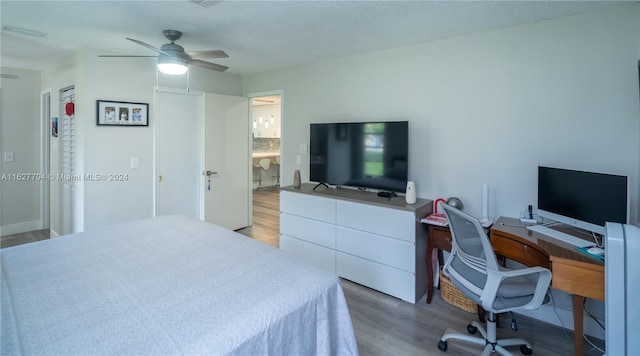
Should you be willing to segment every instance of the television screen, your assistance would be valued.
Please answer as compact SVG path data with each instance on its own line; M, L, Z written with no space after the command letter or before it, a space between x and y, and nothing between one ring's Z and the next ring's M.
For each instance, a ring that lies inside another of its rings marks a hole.
M626 176L544 167L538 167L538 212L540 216L599 233L604 233L605 222L627 223L628 215L628 201L627 180Z
M404 192L406 187L408 172L408 121L396 121L394 122L359 122L337 123L319 123L310 125L310 180L314 182L357 187L363 187L395 192Z

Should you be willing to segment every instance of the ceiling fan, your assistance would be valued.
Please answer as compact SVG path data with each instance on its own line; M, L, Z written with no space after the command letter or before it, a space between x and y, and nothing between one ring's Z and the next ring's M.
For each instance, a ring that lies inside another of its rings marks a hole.
M159 53L157 56L133 55L99 55L99 57L158 57L158 69L162 72L168 74L184 74L187 70L187 65L194 65L205 68L222 72L228 69L229 67L201 60L207 58L226 58L230 57L222 50L213 50L185 52L183 47L175 43L182 35L181 31L168 29L163 31L163 35L172 42L162 45L159 49L141 41L130 38L125 38L128 40Z

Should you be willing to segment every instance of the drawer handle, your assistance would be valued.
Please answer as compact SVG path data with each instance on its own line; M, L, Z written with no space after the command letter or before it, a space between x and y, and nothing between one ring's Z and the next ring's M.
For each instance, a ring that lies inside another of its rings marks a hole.
M524 247L524 253L528 255L530 254L529 251L529 246L527 245L523 245Z
M447 237L445 239L448 244L451 245L452 243L452 242L451 238Z

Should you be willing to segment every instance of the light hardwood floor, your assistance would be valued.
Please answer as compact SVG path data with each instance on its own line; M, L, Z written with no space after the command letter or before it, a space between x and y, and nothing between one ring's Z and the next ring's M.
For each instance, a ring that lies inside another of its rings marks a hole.
M0 248L3 248L20 245L26 243L44 240L50 238L50 231L48 228L43 230L39 230L5 236L0 238Z
M341 281L352 320L360 354L366 356L440 355L445 356L469 355L480 354L481 347L453 341L448 343L448 352L442 352L436 347L441 336L448 328L461 332L466 332L466 325L477 317L475 313L463 311L444 302L436 290L431 304L424 303L426 296L414 305L346 280ZM498 338L521 337L526 339L533 345L534 355L573 355L573 333L562 328L522 316L517 316L518 332L510 329L508 319L498 329ZM274 188L253 192L253 226L237 231L247 236L277 247L279 238L279 188ZM2 247L34 241L43 238L44 232L34 232L9 236L2 239ZM603 354L585 342L584 347L584 355L593 356ZM508 348L516 355L520 354L518 347ZM596 340L598 345L602 346L602 340Z
M279 247L279 219L280 215L279 210L279 187L270 187L259 190L254 190L252 194L252 226L243 229L237 230L237 232L276 247Z

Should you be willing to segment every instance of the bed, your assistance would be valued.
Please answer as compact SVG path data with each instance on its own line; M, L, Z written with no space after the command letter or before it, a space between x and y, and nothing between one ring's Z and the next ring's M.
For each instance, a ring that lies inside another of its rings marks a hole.
M1 355L24 354L149 354L336 355L358 355L350 317L338 277L334 274L303 262L284 252L224 228L181 216L160 216L0 250L1 276Z

